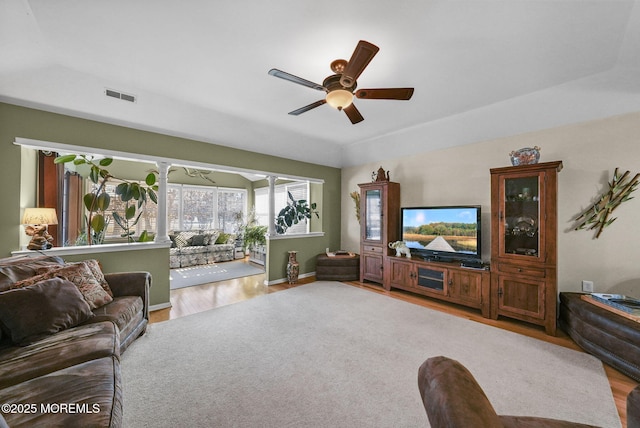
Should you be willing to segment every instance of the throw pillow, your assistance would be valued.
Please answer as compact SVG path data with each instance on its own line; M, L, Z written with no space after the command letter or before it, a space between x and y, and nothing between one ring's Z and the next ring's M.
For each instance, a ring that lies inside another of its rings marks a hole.
M229 234L222 232L220 234L215 242L217 244L226 244L228 240L229 236Z
M205 242L205 235L199 235L196 235L191 238L191 245L194 246L202 246L206 245Z
M40 274L31 278L13 284L12 288L19 288L34 284L45 279L56 277L60 277L68 280L75 284L84 297L91 309L100 307L112 301L112 297L103 289L87 266L85 262L79 262L76 264L70 264L47 270Z
M76 286L71 282L61 278L51 278L25 287L14 289L0 293L0 322L5 328L14 344L25 345L31 343L44 335L50 335L62 330L76 326L94 316L89 306Z
M99 261L95 259L91 259L89 260L85 260L84 262L90 270L93 275L97 281L110 297L115 297L102 271ZM74 262L70 264L75 264Z
M215 230L211 230L213 231L208 231L204 234L205 236L205 244L203 245L213 245L215 244L220 232Z
M178 233L175 238L176 246L179 248L191 245L190 243L191 239L193 236L198 234L198 232L194 231L184 231Z

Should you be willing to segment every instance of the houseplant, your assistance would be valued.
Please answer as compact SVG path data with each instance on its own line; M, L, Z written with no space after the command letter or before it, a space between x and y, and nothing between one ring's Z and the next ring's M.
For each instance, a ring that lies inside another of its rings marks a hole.
M318 219L320 215L316 209L316 203L309 204L308 201L302 199L296 200L288 190L288 198L287 205L277 214L275 225L276 233L280 234L284 234L288 228L298 223L303 220L310 219L312 214L315 214Z
M110 205L111 197L106 191L106 185L110 179L117 179L121 181L116 188L115 192L125 204L124 217L113 210L112 215L117 224L124 230L122 236L127 238L127 242L132 242L133 228L139 220L141 213L140 209L149 199L157 204L157 188L155 173L149 173L145 179L145 185L115 177L106 169L113 162L113 158L102 158L96 161L95 156L70 154L55 157L54 164L72 163L76 166L85 165L90 168L89 179L97 186L92 190L84 195L83 202L88 213L85 217L86 231L86 244L91 245L94 241L101 243L104 238L104 233L109 223L107 211Z
M249 249L254 248L259 245L266 245L266 240L267 226L253 225L245 228L244 239L244 245Z

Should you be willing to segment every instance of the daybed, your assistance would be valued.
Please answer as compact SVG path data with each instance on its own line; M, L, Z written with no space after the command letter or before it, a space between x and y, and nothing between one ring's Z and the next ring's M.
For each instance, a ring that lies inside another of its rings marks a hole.
M148 290L151 284L151 275L146 272L135 272L102 274L99 264L94 260L67 264L59 257L29 257L0 259L0 403L5 403L0 412L0 428L6 422L11 428L40 426L63 427L118 427L122 425L122 388L120 374L120 354L138 337L145 332L148 321Z
M169 234L172 244L170 251L170 268L181 268L199 265L204 265L222 261L231 261L235 259L235 234L228 234L215 230L189 230L187 231L174 231Z

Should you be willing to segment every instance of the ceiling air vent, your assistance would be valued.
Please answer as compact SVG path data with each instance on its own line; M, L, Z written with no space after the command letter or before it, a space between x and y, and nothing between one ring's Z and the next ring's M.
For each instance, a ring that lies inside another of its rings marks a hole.
M136 97L133 95L123 93L113 90L109 89L105 89L105 95L109 97L120 99L125 101L134 102L136 101Z

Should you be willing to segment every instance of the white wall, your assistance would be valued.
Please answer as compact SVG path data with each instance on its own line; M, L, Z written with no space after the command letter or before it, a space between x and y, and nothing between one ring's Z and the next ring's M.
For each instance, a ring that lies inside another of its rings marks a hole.
M637 262L640 257L640 192L635 193L636 198L622 204L614 213L617 220L596 240L592 231L573 231L574 218L608 187L607 183L617 166L622 171L640 172L640 112L599 120L436 151L427 151L430 144L438 142L424 141L424 154L386 160L381 166L390 172L391 180L401 183L401 206L464 204L478 204L482 206L483 260L490 260L490 168L510 165L509 152L524 147L541 146L541 162L562 160L565 168L559 173L558 239L559 260L558 285L560 291L580 291L582 279L595 281L595 292L614 292L640 296L640 269ZM342 248L352 251L359 251L359 225L355 216L354 204L348 193L358 189L358 183L371 182L371 173L381 167L379 162L342 169ZM394 153L391 146L388 153Z

